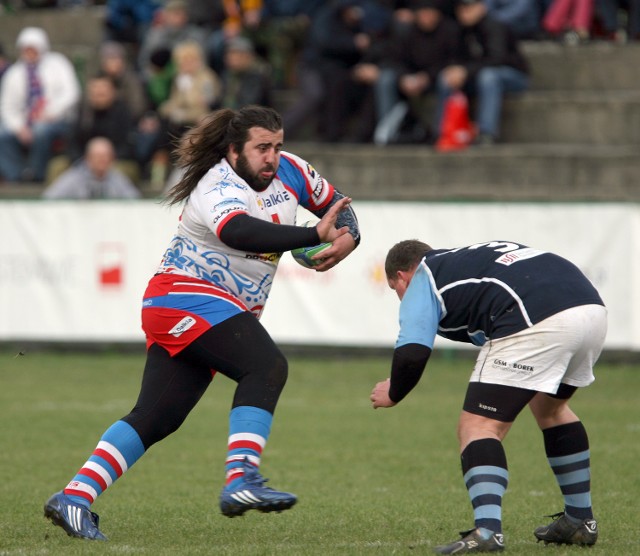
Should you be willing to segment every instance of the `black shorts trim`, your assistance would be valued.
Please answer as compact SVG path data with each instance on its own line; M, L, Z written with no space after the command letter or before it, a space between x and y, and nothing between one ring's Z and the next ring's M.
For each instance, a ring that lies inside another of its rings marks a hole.
M562 399L567 400L571 398L578 388L578 387L570 385L563 383L561 383L558 388L557 392L554 394L546 394L551 397L557 399Z
M467 391L463 406L464 411L503 422L513 422L521 411L537 393L537 391L502 385L476 382L470 382Z

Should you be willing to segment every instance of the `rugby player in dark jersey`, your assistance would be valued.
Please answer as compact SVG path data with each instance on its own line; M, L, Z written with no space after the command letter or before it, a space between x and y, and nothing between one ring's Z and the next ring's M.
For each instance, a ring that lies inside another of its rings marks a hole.
M607 331L607 312L602 299L587 277L572 263L560 256L510 241L494 241L453 249L435 249L415 239L397 243L389 252L384 265L388 283L400 298L400 330L393 357L390 378L376 385L370 397L374 408L395 406L417 385L433 348L436 335L481 347L471 376L458 426L463 477L473 506L475 525L458 540L435 548L441 554L502 551L504 547L501 502L508 483L507 461L502 442L519 413L528 405L543 434L546 454L564 498L564 509L550 525L536 528L533 535L546 543L595 545L598 532L591 505L589 444L586 429L567 403L577 389L593 383L593 367L601 352Z

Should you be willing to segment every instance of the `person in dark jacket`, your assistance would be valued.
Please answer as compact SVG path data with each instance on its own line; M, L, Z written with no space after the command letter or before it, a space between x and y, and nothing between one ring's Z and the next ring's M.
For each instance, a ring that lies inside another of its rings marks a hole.
M279 89L288 88L294 84L294 69L297 56L303 47L310 28L311 23L322 6L328 3L328 0L261 0L262 7L259 24L253 28L245 29L244 32L253 43L258 56L264 58L271 68L271 81L273 88Z
M532 39L539 35L540 31L541 9L541 4L539 0L485 0L488 8L488 12L491 17L506 24L519 39Z
M221 106L225 108L237 109L253 104L271 106L271 89L270 68L268 64L258 57L251 41L247 37L239 36L228 41L225 50L225 60L224 69L222 73L223 91Z
M377 60L383 51L388 32L391 24L391 13L370 0L339 0L319 12L311 30L310 47L313 51L325 95L324 97L322 139L328 142L333 142L347 139L359 142L365 142L371 139L375 125L373 90L370 83L360 78L354 70L360 64ZM352 119L353 129L350 136L348 127L345 123ZM357 118L349 117L357 113Z
M134 158L133 153L132 140L134 128L134 120L131 111L124 98L119 98L113 81L108 76L96 76L87 81L85 97L81 105L78 121L73 136L70 148L70 154L73 161L83 156L88 142L95 137L107 137L115 147L117 159L131 160Z
M376 143L383 144L399 141L399 127L403 118L421 120L430 128L433 124L425 114L425 101L435 90L435 85L440 71L446 67L461 62L461 31L457 22L445 14L446 4L444 0L411 0L410 5L412 13L412 22L401 32L394 33L389 43L388 54L380 65L375 85L376 105L378 124L376 131Z
M519 48L518 41L506 25L488 15L488 8L484 0L456 0L455 10L456 18L463 28L462 41L464 56L462 63L449 66L442 71L438 80L438 98L437 119L441 124L445 101L453 92L462 91L476 99L475 120L478 132L476 144L490 145L496 142L500 134L500 120L504 95L508 93L516 93L524 91L529 87L529 63Z
M129 44L137 51L152 23L157 12L161 7L161 2L154 0L107 0L105 7L104 27L106 40Z

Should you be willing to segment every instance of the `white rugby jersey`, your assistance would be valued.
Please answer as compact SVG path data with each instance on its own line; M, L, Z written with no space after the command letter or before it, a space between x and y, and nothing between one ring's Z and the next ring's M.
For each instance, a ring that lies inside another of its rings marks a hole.
M157 272L186 275L210 282L227 290L259 317L267 300L274 276L282 253L258 253L236 250L223 243L219 238L221 230L232 217L242 213L262 220L281 224L294 225L298 204L312 211L322 208L331 201L334 193L334 187L318 174L312 166L300 157L283 151L277 173L271 184L263 192L257 192L238 176L226 159L211 168L191 193L181 215L177 232L165 253Z

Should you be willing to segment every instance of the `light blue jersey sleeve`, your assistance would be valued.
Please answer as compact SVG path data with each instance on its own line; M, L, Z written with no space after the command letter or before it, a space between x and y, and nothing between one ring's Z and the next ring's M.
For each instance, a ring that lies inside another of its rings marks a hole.
M417 269L409 285L401 302L399 311L400 331L396 344L396 348L407 344L414 343L426 346L433 350L434 343L442 313L441 305L430 276L423 263Z

